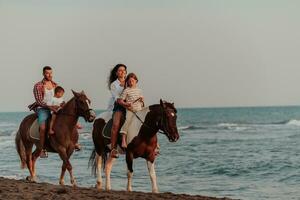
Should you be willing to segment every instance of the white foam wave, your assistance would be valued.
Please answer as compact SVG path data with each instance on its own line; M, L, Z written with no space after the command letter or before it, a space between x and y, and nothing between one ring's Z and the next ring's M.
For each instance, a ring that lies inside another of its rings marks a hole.
M5 175L7 176L1 176L1 177L9 179L20 180L21 178L21 176L13 175L7 175L9 176Z
M190 128L190 126L182 126L177 128L179 129L177 130L185 130Z
M220 127L237 127L238 125L239 124L231 123L221 123L217 125Z
M287 125L300 126L300 120L291 119L293 120L289 120L286 124Z

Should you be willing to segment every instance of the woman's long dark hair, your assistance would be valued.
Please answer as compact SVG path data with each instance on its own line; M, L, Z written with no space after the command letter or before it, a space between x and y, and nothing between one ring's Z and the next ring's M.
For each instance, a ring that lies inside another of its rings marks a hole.
M124 67L127 72L127 66L123 64L118 64L111 70L110 75L108 81L108 88L111 89L110 87L112 82L113 82L118 78L116 74L118 70L120 67Z

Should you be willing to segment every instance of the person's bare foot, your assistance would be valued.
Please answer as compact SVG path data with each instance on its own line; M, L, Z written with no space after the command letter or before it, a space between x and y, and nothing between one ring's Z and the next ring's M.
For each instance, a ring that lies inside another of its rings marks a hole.
M49 135L53 135L55 133L53 129L50 129L49 131Z
M126 147L127 149L127 146L126 135L122 135L122 142L121 147L125 149Z
M81 146L79 143L76 143L75 146L75 151L80 151L82 147Z
M79 129L83 129L83 126L80 124L76 124L76 128Z
M122 148L126 149L124 148L127 148L127 144L126 141L122 141L122 146L121 144Z
M119 157L117 149L116 150L115 148L111 150L110 156L113 158L118 158Z

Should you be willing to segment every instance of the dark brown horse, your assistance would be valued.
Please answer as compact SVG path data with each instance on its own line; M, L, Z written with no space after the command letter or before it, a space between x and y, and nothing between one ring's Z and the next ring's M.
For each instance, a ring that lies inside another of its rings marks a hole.
M84 93L85 92L77 93L73 91L74 96L58 113L54 126L53 126L55 133L54 135L48 138L45 144L47 151L51 152L58 153L60 157L63 161L60 179L59 183L62 185L64 184L64 175L67 168L70 174L71 185L76 186L76 182L72 172L72 166L69 159L73 152L78 138L78 132L76 128L76 124L80 116L84 118L87 122L93 122L96 116L94 111L90 107L90 101ZM30 175L27 180L35 182L36 178L35 163L41 152L36 148L32 154L33 145L39 145L39 140L35 139L30 136L30 130L32 125L37 118L37 114L31 114L24 118L21 123L15 139L16 143L16 148L21 160L21 167L23 168L27 167L29 169Z
M132 121L131 126L129 129L127 137L128 145L126 151L126 159L128 171L127 173L128 181L127 190L132 191L132 183L133 170L132 166L134 158L142 157L147 161L147 165L152 184L152 192L157 193L158 189L156 181L156 176L154 167L154 163L156 155L157 141L157 132L162 131L161 133L165 134L168 138L170 142L176 142L179 138L179 136L176 123L177 117L176 115L177 111L173 104L160 100L160 104L150 106L143 109L143 110L136 113L136 117ZM90 159L90 164L93 164L93 170L97 175L97 183L96 187L100 190L102 189L102 182L101 167L103 166L105 170L106 182L106 190L111 190L110 175L114 159L110 156L107 161L107 154L110 152L109 147L110 140L105 138L102 133L102 131L106 124L105 120L101 118L95 120L93 128L93 139L95 147Z

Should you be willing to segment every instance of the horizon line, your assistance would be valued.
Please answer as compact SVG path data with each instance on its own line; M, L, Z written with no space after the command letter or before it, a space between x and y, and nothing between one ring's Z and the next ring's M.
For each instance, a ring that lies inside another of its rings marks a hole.
M176 107L176 109L215 109L232 108L254 108L271 107L300 107L300 105L294 105L290 104L292 105L256 105L238 106L195 106L187 107L189 106ZM0 109L0 113L22 113L33 112L31 111L23 111L19 110L5 111L1 111ZM95 111L104 111L107 109L101 108L96 108Z

